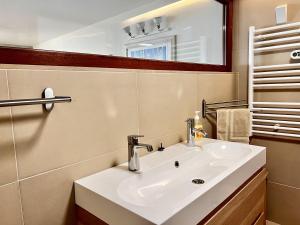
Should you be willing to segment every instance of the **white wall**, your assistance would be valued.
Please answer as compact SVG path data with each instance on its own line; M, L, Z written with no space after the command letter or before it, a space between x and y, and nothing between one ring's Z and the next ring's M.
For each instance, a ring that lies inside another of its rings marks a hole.
M176 35L177 43L177 60L180 61L216 64L223 64L223 26L222 22L223 16L223 8L221 4L213 0L202 0L185 8L177 8L168 11L165 15L168 19L169 26L172 30L159 35L152 35L151 38L158 38L155 36L164 36ZM97 23L76 31L39 44L35 48L54 50L99 54L125 56L126 52L125 44L143 41L149 38L131 40L127 34L122 29L122 21L129 18L123 15L118 17L113 18Z

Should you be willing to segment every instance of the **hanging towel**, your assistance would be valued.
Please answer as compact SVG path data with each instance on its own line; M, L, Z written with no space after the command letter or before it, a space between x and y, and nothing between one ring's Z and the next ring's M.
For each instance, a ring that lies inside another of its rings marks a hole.
M249 143L250 130L251 118L251 114L249 109L219 109L221 110L217 110L217 138L221 140L222 140L245 143Z

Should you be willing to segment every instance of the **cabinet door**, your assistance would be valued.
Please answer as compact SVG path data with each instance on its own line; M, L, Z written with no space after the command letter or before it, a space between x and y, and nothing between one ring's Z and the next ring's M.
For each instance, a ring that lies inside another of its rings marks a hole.
M262 213L261 213L259 217L255 222L253 225L265 225L266 224L266 220L264 212Z
M256 223L256 221L258 225L265 223L265 218L264 214L266 201L266 179L267 173L266 169L264 169L251 180L234 196L215 214L204 224L207 225L252 225ZM261 220L257 221L258 217ZM259 217L262 215L262 218Z

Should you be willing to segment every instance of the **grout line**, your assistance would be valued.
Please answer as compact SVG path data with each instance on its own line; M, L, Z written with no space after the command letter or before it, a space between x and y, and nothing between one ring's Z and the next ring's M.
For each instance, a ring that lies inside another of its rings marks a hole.
M140 73L138 72L136 72L136 89L137 105L137 113L138 125L137 123L138 127L138 133L140 136L140 97L139 99L140 95L139 84L139 79Z
M19 180L19 173L17 159L16 147L15 142L14 129L13 122L12 109L13 108L9 107L9 113L11 125L11 131L13 143L14 153L16 165L15 164L16 168L17 176L17 180ZM8 99L11 99L9 88L9 84L7 71L5 71L6 80L7 92Z
M200 94L199 90L200 91L199 85L200 81L199 83L199 78L196 74L195 79L196 77L196 110L193 111L200 111L200 114L202 114L202 105L201 103L203 99L200 98Z
M240 99L240 94L241 96L240 91L240 82L241 82L240 78L240 74L238 71L236 74L236 85L235 83L236 87L237 91L236 89L236 95L237 99Z
M280 224L273 222L269 220L266 220L266 225L280 225Z
M79 165L79 164L87 162L104 156L112 153L117 152L125 148L118 148L117 150L113 151L109 151L99 155L94 156L84 160L69 164L65 165L64 166L52 169L33 175L23 178L19 179L19 181L24 181L33 178L43 175L53 172L63 169L73 166Z
M120 148L116 149L118 150L106 152L102 154L97 155L81 161L65 165L65 166L60 167L48 170L44 172L39 173L34 175L19 179L18 182L23 181L36 177L43 175L63 169L83 163L99 158L112 153L117 152L125 148ZM176 132L171 134L169 133L162 136L180 135L182 134ZM148 140L159 140L159 138L151 138Z
M51 72L55 72L59 71L64 72L74 72L78 73L83 72L112 72L125 73L137 71L139 69L134 69L116 68L111 68L97 67L100 69L90 69L92 70L85 69L86 67L83 69L74 69L74 70L66 68L67 69L61 68L55 68L51 69L41 68L10 68L4 69L0 68L0 70L17 71L32 71ZM48 66L51 67L57 67L55 66ZM75 67L70 67L73 68ZM66 67L68 67L67 65ZM221 71L220 73L222 73Z
M17 183L19 181L14 181L12 182L0 185L0 189L7 186Z
M288 185L276 182L270 181L267 182L273 184L274 184L288 188L290 188L300 190L300 188L298 187Z
M19 200L21 213L22 223L24 225L24 220L23 207L22 200L21 189L19 179L19 170L17 157L17 153L16 146L15 137L14 132L15 134L14 127L13 118L12 109L13 108L9 107L9 111L11 124L11 129L13 145L14 150L15 164L17 176L17 180L18 190ZM9 83L7 70L5 70L6 81L7 91L8 99L11 99L10 91L9 87Z
M21 214L22 224L24 225L25 224L24 215L23 204L22 200L22 196L21 191L20 183L18 180L18 187L19 193L18 191L19 196L20 208L21 206L20 210L21 208Z

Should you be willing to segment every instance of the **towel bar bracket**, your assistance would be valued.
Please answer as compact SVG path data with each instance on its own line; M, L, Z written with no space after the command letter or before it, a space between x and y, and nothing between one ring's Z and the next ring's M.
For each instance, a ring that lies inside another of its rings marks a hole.
M54 92L52 88L45 88L42 94L42 97L47 99L48 98L54 98L55 96L54 97ZM47 104L43 104L44 109L49 112L50 111L53 109L54 105L54 103L45 103Z

